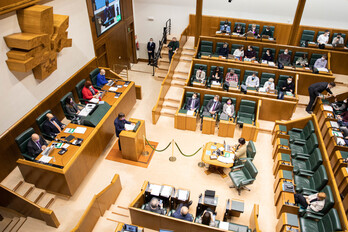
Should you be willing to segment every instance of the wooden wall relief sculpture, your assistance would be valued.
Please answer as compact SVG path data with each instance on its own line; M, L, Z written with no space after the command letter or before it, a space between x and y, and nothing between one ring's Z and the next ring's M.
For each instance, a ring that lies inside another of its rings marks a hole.
M69 16L53 14L53 6L36 5L16 11L19 25L22 32L20 33L15 33L4 37L6 44L11 49L7 54L8 59L6 61L9 69L13 71L26 72L33 70L33 73L36 79L42 80L49 76L51 73L57 69L57 52L59 52L65 47L72 47L72 40L68 38L68 34L67 30L69 25Z

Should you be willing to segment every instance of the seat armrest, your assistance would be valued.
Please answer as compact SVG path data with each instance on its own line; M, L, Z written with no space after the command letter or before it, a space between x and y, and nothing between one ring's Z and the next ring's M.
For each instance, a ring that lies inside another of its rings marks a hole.
M231 171L233 171L240 168L244 167L244 164L240 164L242 165L238 165L231 168Z
M305 176L310 177L314 175L314 172L309 170L300 169L297 175Z
M304 146L305 144L305 142L299 140L295 140L294 142L295 143L293 144L300 145Z
M303 188L302 189L302 194L305 195L309 195L314 194L319 192L313 189Z
M293 128L290 130L296 132L300 133L304 130L302 129L297 128Z
M308 217L308 219L321 220L324 215L323 213L312 211L314 210L307 209L303 216L303 217L307 219Z
M240 186L241 184L242 186L252 184L254 181L254 179L246 179L248 180L244 180L240 182Z
M308 160L310 156L308 155L309 156L303 155L296 155L296 158L294 159L303 160Z
M36 159L31 156L26 154L27 153L22 153L22 156L27 160L33 161Z
M297 156L308 157L309 159L310 155L305 153L302 153L298 152L300 153L295 153L291 155L293 159L294 158L297 158Z
M293 139L292 138L292 143L298 143L296 142L303 144L305 144L306 140L297 138Z

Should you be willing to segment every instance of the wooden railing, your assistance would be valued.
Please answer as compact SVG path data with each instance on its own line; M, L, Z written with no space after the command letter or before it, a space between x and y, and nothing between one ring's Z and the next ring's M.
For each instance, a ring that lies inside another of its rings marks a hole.
M19 194L8 188L0 184L0 206L8 208L16 211L22 214L26 217L30 217L38 219L46 222L46 224L53 227L58 228L60 224L55 214L52 210L42 207L31 201L25 198Z
M99 193L93 197L91 201L78 223L75 227L71 232L91 232L98 221L99 217L103 216L106 210L110 208L111 205L115 202L119 195L122 189L120 179L118 174L115 174L110 184L104 189Z
M188 28L190 27L186 27L184 31L182 33L179 41L180 45L180 46L177 52L173 55L169 68L168 72L165 78L162 82L160 92L156 103L152 110L152 124L156 124L160 116L160 112L161 112L164 99L171 85L171 81L173 80L174 72L176 68L180 61L181 54L183 50L183 46L184 46L188 39L189 30Z

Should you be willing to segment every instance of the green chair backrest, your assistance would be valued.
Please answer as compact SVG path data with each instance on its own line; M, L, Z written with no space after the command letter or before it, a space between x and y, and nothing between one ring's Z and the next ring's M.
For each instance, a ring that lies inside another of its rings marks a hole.
M220 21L220 26L224 25L225 23L225 21ZM231 22L229 21L228 20L228 25L231 26Z
M67 118L70 119L71 116L70 116L66 110L66 107L65 102L68 97L74 98L73 97L73 96L72 92L69 92L61 98L60 102L64 113Z
M302 41L306 41L313 42L314 38L314 35L302 35L301 40Z
M240 105L250 106L251 107L255 107L256 103L257 102L253 101L242 99Z
M205 94L203 100L203 106L205 106L209 101L210 100L214 98L214 95L209 94Z
M276 26L270 26L270 30L274 33L275 27ZM268 26L269 25L264 25L263 28L262 32L264 32Z
M97 84L97 77L100 72L100 69L99 68L95 68L94 70L90 72L89 76L93 86L96 86Z
M254 114L254 107L243 105L241 105L239 111L239 113L250 114L250 115Z
M295 52L295 55L293 56L298 57L302 57L304 53L305 54L306 54L308 58L308 52Z
M244 49L244 45L240 44L232 44L231 47L231 54L233 54L235 50L242 46Z
M306 141L306 145L308 153L309 154L311 154L314 150L314 149L318 147L318 142L317 137L315 133L312 133Z
M328 213L324 215L320 222L318 222L319 226L319 232L333 231L342 231L342 229L340 221L339 216L336 209L334 208L332 208Z
M257 46L252 46L256 53L256 57L259 57L259 52L260 48Z
M256 148L253 141L251 139L248 143L247 147L247 151L246 153L248 158L251 158L253 160L256 154Z
M201 41L201 47L202 45L211 46L212 47L213 46L213 42L211 41Z
M243 82L245 83L248 76L251 76L255 71L256 75L257 76L258 76L258 72L257 71L245 70L244 75L244 77Z
M273 73L267 73L263 72L261 75L261 80L263 78L267 78L267 81L270 77L271 78L275 79L275 74Z
M201 45L200 52L205 52L212 53L213 49L213 47L211 46L205 45Z
M248 27L248 31L251 30L252 26L252 24L249 24ZM256 28L258 31L260 29L260 25L256 24ZM259 31L259 32L260 32L261 31Z
M200 67L203 67L203 70L207 71L207 65L203 64L195 64L194 67L194 69L198 70Z
M30 138L31 140L31 135L35 133L34 129L32 128L30 128L28 129L19 135L15 138L15 141L19 148L21 153L27 153L27 145Z
M315 31L311 30L303 30L303 33L301 34L312 35L313 35L314 37Z
M245 31L246 24L244 23L239 22L235 22L234 26L234 30L237 26L237 25L241 25L241 26Z
M291 76L287 75L279 75L278 81L279 80L285 80L285 81Z
M47 110L44 112L36 118L36 122L39 128L41 133L43 134L43 125L44 123L47 119L46 114L51 113L52 115L52 111L51 110Z
M328 185L326 185L321 191L325 193L326 195L325 203L324 207L320 212L324 214L326 214L328 213L330 209L332 209L335 203L334 197L330 186Z
M283 53L284 53L285 49L280 49L278 55L278 56ZM291 57L292 55L292 50L288 50L288 53Z
M229 71L232 69L235 71L235 75L236 73L239 77L241 72L240 69L233 68L228 68L227 71L227 72L231 72Z
M217 42L216 45L215 53L218 53L219 50L223 45L225 43L221 42Z
M306 125L303 130L304 136L305 139L307 140L311 134L315 132L315 129L312 121L310 119Z
M245 173L247 177L251 177L251 179L252 179L256 180L255 179L258 173L258 171L255 166L252 162L253 161L247 160L244 164L243 170L242 168L244 175Z
M262 59L262 56L266 53L267 49L270 49L271 50L271 54L272 54L274 58L275 54L275 51L277 51L273 48L263 48L261 56Z
M314 171L318 169L319 167L323 162L322 156L319 148L316 148L311 155L307 161L310 167L310 170Z
M328 177L324 166L322 165L320 165L318 169L314 173L312 177L310 178L310 182L314 190L320 191L324 188L328 181Z
M261 78L259 85L262 86L264 86L265 82L267 82L269 78Z
M215 70L217 66L210 66L210 77L212 75ZM224 72L224 68L221 66L219 66L220 70L220 74L223 75Z
M227 102L227 100L230 98L228 97L222 97L221 101L222 105Z
M313 63L315 63L317 59L321 58L323 54L319 54L313 53L311 56L311 58L309 64L311 66L315 64Z
M85 84L86 80L84 79L80 81L75 87L75 89L78 95L79 99L82 99L83 98L82 94L82 90Z

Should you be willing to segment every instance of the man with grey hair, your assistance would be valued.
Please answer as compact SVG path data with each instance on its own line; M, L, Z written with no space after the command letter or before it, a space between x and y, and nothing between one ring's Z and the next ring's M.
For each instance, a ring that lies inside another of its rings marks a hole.
M160 203L158 199L158 198L153 197L150 202L146 205L145 210L156 213L162 214L164 215L165 213L163 207L163 203Z
M179 204L179 205L173 215L175 218L184 220L192 222L193 220L193 219L192 215L188 213L189 211L189 207L192 203L192 201L187 202L189 203L183 203Z

